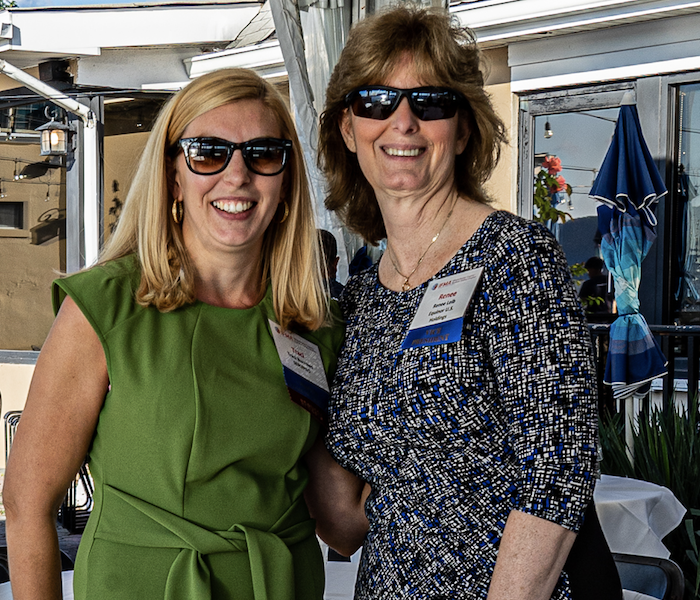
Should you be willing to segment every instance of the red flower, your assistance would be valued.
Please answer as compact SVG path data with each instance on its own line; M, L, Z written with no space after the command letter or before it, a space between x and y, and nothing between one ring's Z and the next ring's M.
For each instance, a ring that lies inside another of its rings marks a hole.
M557 157L547 156L543 162L542 167L547 170L550 175L555 175L562 171L561 160Z

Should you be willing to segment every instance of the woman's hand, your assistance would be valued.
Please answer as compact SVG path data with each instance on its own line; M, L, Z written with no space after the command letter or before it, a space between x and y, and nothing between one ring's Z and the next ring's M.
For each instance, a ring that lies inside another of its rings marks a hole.
M22 414L6 469L3 497L7 519L6 528L13 595L15 600L53 600L62 598L59 550L55 523L57 512L68 488L86 456L108 386L106 361L101 343L87 320L69 296L62 306L37 361L25 408Z
M553 591L575 538L577 534L550 521L515 510L509 514L498 551L498 555L488 595L488 600L550 600Z
M309 470L309 483L305 491L305 498L311 515L317 522L316 530L319 537L341 555L350 556L362 545L369 526L364 510L364 504L370 492L370 486L337 464L325 448L322 436L319 437L304 458Z

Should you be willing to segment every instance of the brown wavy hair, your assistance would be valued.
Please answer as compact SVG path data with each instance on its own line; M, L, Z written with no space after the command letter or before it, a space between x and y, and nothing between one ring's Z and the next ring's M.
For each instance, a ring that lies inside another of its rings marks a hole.
M308 187L302 151L291 116L283 99L273 86L249 69L227 69L213 72L194 80L167 103L156 120L129 192L117 228L100 257L99 264L133 253L138 255L141 268L141 283L136 295L139 303L166 312L196 301L193 269L184 243L181 226L173 221L171 214L173 199L169 184L173 174L173 150L189 123L212 109L241 100L258 100L274 115L280 129L281 137L292 140L293 148L286 170L282 194L289 207L289 217L281 224L276 216L265 231L262 252L262 287L271 281L276 318L283 329L294 323L308 329L316 329L329 322L329 309L322 278L319 245L317 237L312 203Z
M504 123L496 114L484 86L484 78L480 68L480 53L471 30L462 26L443 9L421 9L408 5L403 5L382 12L358 22L353 28L329 81L324 112L321 117L318 162L328 181L328 194L325 201L327 209L337 212L347 227L374 245L386 236L386 232L374 191L361 171L356 155L348 150L343 140L339 126L346 107L345 95L361 85L381 84L387 80L406 54L412 58L418 79L424 84L451 88L463 94L469 106L459 111L459 120L467 120L471 133L466 149L455 160L455 179L457 190L462 196L484 203L490 202L482 188L499 160L501 144L507 141Z

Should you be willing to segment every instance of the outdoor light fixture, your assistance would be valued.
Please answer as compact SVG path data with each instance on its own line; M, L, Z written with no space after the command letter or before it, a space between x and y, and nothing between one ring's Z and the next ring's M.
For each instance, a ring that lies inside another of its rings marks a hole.
M69 134L73 130L70 126L55 120L55 116L49 113L49 105L44 110L46 116L50 121L34 130L41 133L41 147L40 156L60 156L67 155L68 151Z
M40 156L57 156L66 155L68 151L68 146L69 134L71 130L69 126L56 121L52 117L50 122L39 127L35 130L41 132L41 147Z
M553 136L553 132L550 124L548 120L545 124L544 138L549 139Z

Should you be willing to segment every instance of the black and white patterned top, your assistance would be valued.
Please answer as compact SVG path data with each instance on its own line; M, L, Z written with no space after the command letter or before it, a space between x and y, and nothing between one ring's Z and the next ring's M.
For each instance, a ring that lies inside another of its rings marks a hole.
M494 212L435 278L483 267L482 277L465 315L461 341L404 350L399 349L429 283L404 293L391 292L379 283L376 265L350 280L341 303L347 321L346 340L333 384L327 447L339 463L370 483L373 490L365 507L371 527L365 542L355 596L358 600L400 598L440 600L486 598L501 536L510 510L517 509L577 530L593 493L596 465L596 380L590 338L561 248L545 228L505 212ZM563 573L552 597L557 600L571 597L567 578Z

